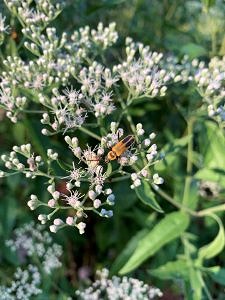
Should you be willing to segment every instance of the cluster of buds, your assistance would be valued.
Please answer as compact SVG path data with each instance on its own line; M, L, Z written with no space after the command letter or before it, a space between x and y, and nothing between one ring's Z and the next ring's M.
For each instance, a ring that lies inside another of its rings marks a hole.
M166 57L161 61L162 67L164 67L170 75L171 79L172 78L173 82L178 83L178 82L184 84L188 82L192 82L195 74L198 68L202 68L203 62L199 62L199 60L197 59L190 60L190 58L186 55L180 59L174 55L170 55Z
M167 89L166 84L170 79L170 75L164 68L160 68L160 62L163 57L163 53L152 52L148 46L145 46L141 43L134 43L131 38L126 38L126 61L121 64L114 66L113 70L119 74L121 78L125 85L128 89L133 98L143 96L152 98L158 96L164 96Z
M40 155L34 155L31 150L31 144L24 144L20 146L14 146L12 151L8 155L4 154L1 157L2 162L3 160L5 166L9 171L10 172L5 172L1 171L1 177L5 176L9 176L19 172L24 173L27 178L31 178L33 179L37 176L42 176L46 175L49 179L51 176L47 174L44 174L45 170L40 170L40 166L41 168L44 164L44 161ZM47 155L46 153L47 160L47 164L49 165L54 161L58 159L58 153L53 151L52 149L47 149Z
M103 27L103 23L99 23L96 30L94 29L91 30L89 26L85 26L85 27L73 32L71 36L71 40L64 46L70 54L73 59L73 63L76 64L83 62L88 58L94 59L99 53L101 53L114 44L115 44L118 38L118 34L115 30L116 23L110 23L108 27Z
M40 166L44 165L43 164L43 161L41 157L42 156L33 156L35 155L31 153L31 145L29 144L25 144L20 146L14 146L12 151L8 155L4 154L1 157L1 159L4 163L6 168L11 171L21 172L25 174L27 178L28 177L35 178ZM12 172L7 173L3 171L2 176L12 175ZM22 158L21 158L17 155L21 155Z
M21 113L19 112L25 108L27 102L27 98L24 96L14 96L11 89L8 85L4 85L3 81L1 84L0 82L0 107L6 110L6 116L14 123L16 123L18 118L18 114Z
M62 4L58 1L53 2L45 0L36 1L34 6L32 1L27 0L23 1L16 0L16 1L9 0L5 0L5 3L12 14L16 15L20 21L23 27L26 28L23 33L27 36L32 40L36 40L49 23L55 19L62 10Z
M203 63L201 64L201 68L199 67L194 77L194 81L197 85L198 90L203 100L208 106L208 115L214 118L219 121L220 120L224 121L225 119L224 101L225 93L225 56L221 58L216 57L212 58L207 66Z

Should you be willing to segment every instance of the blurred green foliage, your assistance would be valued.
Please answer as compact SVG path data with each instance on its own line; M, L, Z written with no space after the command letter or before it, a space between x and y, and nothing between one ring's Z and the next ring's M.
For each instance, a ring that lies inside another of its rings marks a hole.
M184 285L187 299L224 299L225 271L224 261L225 257L224 252L208 263L207 259L216 257L223 243L224 234L221 220L194 219L186 233L182 235L182 243L185 248L185 253L181 251L181 246L175 238L186 230L189 220L179 212L173 213L174 207L157 196L160 207L157 209L167 211L167 216L155 213L150 207L158 204L153 197L148 206L139 201L136 194L121 182L111 185L117 197L114 218L101 221L95 216L89 219L87 232L83 237L72 229L67 229L53 236L56 241L64 246L64 263L62 269L51 278L45 278L43 289L45 294L36 299L65 299L68 295L73 296L76 288L84 283L77 274L78 270L84 266L90 267L92 276L97 268L106 267L111 268L112 273L131 271L134 267L133 261L140 267L132 272L134 276L156 285L173 297L181 294L180 284ZM224 1L140 0L85 0L81 1L67 0L64 11L54 23L58 30L65 30L69 33L75 29L88 24L93 28L100 20L105 24L115 20L120 37L114 56L119 51L122 40L129 36L148 45L154 50L160 50L166 53L173 53L181 57L186 54L191 58L199 57L207 62L212 56L225 54L225 8ZM147 131L159 132L160 142L166 155L165 160L157 166L165 179L165 189L179 202L183 193L185 179L186 149L189 138L186 131L186 123L178 105L188 111L190 102L196 103L199 99L196 92L187 84L182 87L172 86L166 97L152 102L143 102L133 107L131 112L136 124L140 118ZM1 266L0 279L4 281L5 273L10 274L12 267L18 265L15 256L7 251L4 242L12 236L14 228L36 217L36 212L30 212L26 204L26 199L30 193L39 194L43 199L47 198L46 191L40 191L41 179L35 181L27 180L19 175L4 180L0 178L0 262ZM202 209L210 206L210 200L221 205L224 200L224 191L220 199L202 200L198 193L197 181L202 180L209 180L217 183L225 189L225 158L224 154L225 136L213 122L199 119L195 131L193 163L194 170L198 170L192 178L189 208L194 209L199 205ZM13 145L31 142L40 155L50 144L64 156L64 150L59 138L55 137L50 140L41 135L40 124L30 117L13 126L3 115L0 125L0 154L8 151ZM10 21L11 26L18 34L18 40L14 41L9 37L3 53L14 54L18 53L25 57L29 54L20 45L20 26L13 17ZM7 12L1 3L1 11ZM157 239L156 245L151 243L153 239ZM220 218L224 219L224 214L220 212ZM195 297L191 291L195 289ZM201 264L201 271L197 266ZM204 266L200 263L204 260Z

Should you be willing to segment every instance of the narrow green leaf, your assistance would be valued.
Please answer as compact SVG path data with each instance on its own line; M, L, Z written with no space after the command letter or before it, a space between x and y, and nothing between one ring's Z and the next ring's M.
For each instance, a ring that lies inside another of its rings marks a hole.
M121 253L116 259L111 268L110 271L111 274L116 274L124 265L131 256L134 251L136 248L140 240L145 236L146 236L149 231L148 229L144 229L140 231L128 242L128 243L124 249Z
M187 261L183 260L176 260L178 261L174 261L168 262L164 265L152 270L149 270L149 274L164 280L175 279L183 278L181 279L186 280L187 280L189 273L189 267Z
M153 255L162 247L171 241L177 238L185 231L189 224L189 216L182 212L175 212L170 214L169 214L164 218L148 233L144 237L140 238L137 244L135 249L119 273L122 274L128 273L136 268L147 259Z
M142 181L141 185L136 188L135 189L137 195L140 200L145 204L152 207L155 210L159 212L163 213L163 211L157 202L155 198L155 195L152 190L149 183L143 180Z
M198 256L200 260L205 259L209 259L216 256L217 255L224 249L225 243L225 234L223 225L219 217L215 215L211 214L210 216L214 218L218 224L219 226L219 231L217 235L213 241L199 249L199 251Z

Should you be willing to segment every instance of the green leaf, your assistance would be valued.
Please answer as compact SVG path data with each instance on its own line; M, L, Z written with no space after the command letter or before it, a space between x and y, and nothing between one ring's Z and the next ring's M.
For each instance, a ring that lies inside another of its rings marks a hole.
M124 274L129 272L135 269L148 258L155 254L158 250L171 241L177 238L185 231L189 224L189 216L183 212L175 212L169 214L164 218L149 232L143 237L139 239L136 243L136 248L123 267L119 273Z
M225 234L223 225L219 217L215 215L211 214L210 216L214 218L218 224L219 226L219 231L217 235L213 241L199 249L199 251L198 256L200 260L205 259L209 259L216 256L217 255L222 251L225 245Z
M193 176L197 179L208 181L210 181L218 183L218 185L225 188L225 171L221 169L214 169L205 168L201 169Z
M155 195L152 190L149 183L143 180L142 181L141 185L136 188L135 187L135 191L139 199L145 204L152 207L155 210L159 212L163 213L163 211L157 202L155 198Z
M134 251L136 248L140 240L145 236L146 236L149 231L148 229L144 229L140 231L129 241L129 242L121 253L116 259L110 271L111 274L116 274L123 266L131 256Z
M201 152L203 156L204 162L204 167L210 169L225 169L225 157L224 153L225 145L225 138L224 134L218 127L215 123L209 121L204 123L203 127L199 136L199 143Z
M107 177L111 175L110 174L112 173L112 165L113 164L109 163L107 165L106 175Z
M177 139L173 139L172 143L167 143L163 148L161 152L165 154L165 158L161 161L155 165L155 170L159 172L165 171L166 168L167 170L169 165L170 166L174 165L175 162L177 162L178 155L188 143L189 141L192 137L192 135L190 135Z
M181 278L185 280L187 280L189 273L189 267L187 263L187 261L183 260L176 260L178 261L174 261L168 262L164 265L152 270L149 270L149 274L164 280L174 279L178 279Z
M182 48L181 46L181 52L184 54L188 55L190 58L191 59L196 58L198 57L207 55L207 50L203 47L200 45L193 43L187 43L189 44L185 44Z
M206 272L207 271L212 279L216 282L224 286L225 286L225 269L220 267L221 266L213 266L215 267L207 268Z

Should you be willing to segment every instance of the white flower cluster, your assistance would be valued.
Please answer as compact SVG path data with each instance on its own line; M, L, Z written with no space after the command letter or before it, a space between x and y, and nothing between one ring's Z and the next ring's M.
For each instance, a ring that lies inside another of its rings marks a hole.
M81 89L82 93L84 93L86 99L88 99L87 105L90 111L93 111L96 117L100 117L111 114L114 109L115 109L112 103L113 102L112 97L112 92L111 90L113 86L118 79L118 77L113 74L109 68L105 68L95 61L89 68L82 68L78 76L78 81L82 84Z
M25 108L27 100L28 99L24 96L14 96L12 92L12 89L8 86L10 85L5 85L6 81L5 83L4 81L0 83L0 107L7 111L6 116L14 123L18 122L17 121L17 116L19 112Z
M41 282L41 276L39 272L37 267L33 265L28 265L28 267L24 270L19 267L16 270L14 274L13 279L10 285L11 286L6 285L2 286L0 286L0 299L3 300L29 300L35 296L41 293L42 291L39 287L39 286Z
M150 286L139 280L134 278L113 276L111 280L109 277L109 272L106 268L101 271L97 271L97 275L99 278L89 287L83 291L79 290L75 292L79 300L104 300L102 299L109 300L120 300L124 299L130 300L157 299L163 296L162 292L157 288Z
M89 26L86 26L78 30L73 32L70 39L65 46L72 58L72 62L76 65L78 63L84 62L88 59L94 59L98 55L108 48L115 44L118 38L118 34L115 30L116 24L111 22L108 27L104 27L102 23L99 23L96 30L94 29L91 30ZM74 70L75 72L75 67Z
M25 176L33 179L37 176L45 177L48 181L47 190L51 196L46 204L34 194L30 195L30 199L27 203L31 210L34 210L40 206L46 206L53 211L49 214L39 214L38 219L43 225L54 217L52 224L50 226L50 231L54 232L66 226L73 226L78 228L80 235L84 233L86 225L84 221L87 216L87 211L92 211L103 217L108 218L113 216L113 211L109 208L115 204L115 196L110 186L111 181L123 179L132 179L131 189L135 188L141 185L141 178L155 185L163 184L163 179L157 174L152 173L152 166L164 157L157 150L157 146L153 141L155 137L155 133L150 133L148 138L144 138L145 131L141 123L137 124L133 135L124 136L124 132L122 128L118 128L117 122L111 122L111 132L101 138L99 136L100 142L93 149L89 146L83 150L80 145L77 137L72 137L66 136L65 141L72 152L73 158L71 162L71 166L67 171L63 166L64 164L69 165L66 161L61 163L58 158L58 154L51 149L47 150L46 159L32 153L30 144L19 146L14 146L12 151L7 155L2 155L1 158L9 172L1 171L0 177L9 176L19 172L25 174ZM61 168L62 174L59 176L53 172L51 165L55 160ZM61 210L67 210L71 213L63 220L60 218L55 218L55 214ZM60 182L65 184L66 190L62 191L58 188ZM119 152L113 152L114 146ZM114 155L112 160L110 154Z
M5 3L10 11L15 15L16 15L24 28L22 32L32 40L36 40L49 23L55 19L61 11L63 6L63 2L55 1L43 0L35 1L35 7L32 1L28 0L22 0L24 1L16 0L5 0Z
M162 62L161 60L162 66L169 73L172 80L175 83L179 82L183 84L189 82L193 81L193 78L196 71L199 63L197 59L195 59L191 61L187 55L184 56L180 61L178 57L177 57L173 55L169 55L165 57L164 58ZM203 63L200 63L200 67L201 65Z
M163 53L152 52L148 46L145 46L141 43L134 43L131 38L126 38L126 60L121 64L114 66L113 70L119 74L122 80L129 91L133 98L143 96L152 98L158 96L164 96L167 89L166 84L170 79L170 76L164 68L160 68L160 62L163 57Z
M112 97L112 87L119 78L112 74L110 69L94 62L88 68L81 65L81 61L77 61L78 51L67 53L70 44L65 33L59 39L56 34L56 28L46 28L46 34L37 34L38 41L25 42L25 46L39 58L26 62L18 57L8 57L3 61L4 69L1 74L2 81L0 87L0 105L7 111L7 115L13 122L17 122L17 115L22 112L29 106L29 102L34 102L45 107L46 111L42 122L50 125L56 132L63 124L67 128L79 127L84 121L88 112L92 112L97 117L105 116L111 113L114 109ZM115 24L111 24L104 29L100 23L97 30L91 31L91 41L96 44L97 48L101 46L95 43L104 43L104 49L110 46L116 39L117 34L115 30ZM64 95L60 95L58 88L62 86L68 85L69 79L73 80L74 76L81 91L70 88L65 89ZM53 114L55 120L49 124L49 113ZM50 86L56 86L52 91L52 96L49 97ZM22 90L26 90L26 96L19 96ZM90 51L94 51L92 45ZM48 134L45 129L44 133ZM83 47L82 43L79 47Z
M225 105L224 107L225 101L225 56L221 58L216 57L212 58L207 66L202 62L200 67L197 71L195 75L194 80L197 85L198 90L203 100L208 106L208 115L211 117L218 117L218 120L225 121Z
M40 225L34 225L34 223L27 223L22 227L15 229L13 239L7 241L6 244L12 251L16 251L18 257L25 258L31 260L35 256L40 260L42 268L46 274L51 274L56 269L61 266L60 258L62 255L62 247L54 242L48 232L46 232L44 226Z
M161 158L157 151L157 146L152 141L156 135L152 132L148 138L143 138L144 130L141 124L130 126L133 134L128 134L129 143L125 144L123 128L118 128L120 122L127 112L127 108L136 97L148 97L163 96L166 91L166 85L173 76L163 66L163 55L152 51L141 43L134 43L131 38L126 40L126 61L118 66L115 61L114 66L107 66L103 52L117 42L118 36L113 22L106 28L100 22L95 31L85 27L75 31L70 38L64 33L58 38L55 27L48 27L50 22L58 15L62 7L57 1L46 0L34 1L5 0L6 4L11 12L17 16L23 28L22 32L27 39L24 45L36 56L31 60L24 61L21 57L8 57L3 60L4 67L0 77L0 106L7 110L7 116L15 123L23 112L42 114L41 123L45 126L42 130L43 135L52 135L57 133L74 132L75 128L97 139L99 143L93 148L87 146L85 150L83 144L75 137L66 136L65 140L72 153L63 161L59 160L58 154L51 149L47 149L46 154L36 155L31 149L31 144L14 146L12 151L7 155L2 155L1 158L7 171L0 171L0 177L9 176L20 172L29 178L33 179L39 176L45 177L48 182L47 190L50 195L47 203L42 202L38 195L31 194L27 205L33 210L40 206L46 206L53 211L49 214L39 214L38 219L43 224L52 219L50 229L53 233L67 225L77 227L80 233L84 233L86 225L85 220L88 211L93 211L100 216L108 218L112 216L113 212L110 208L115 202L115 196L110 186L110 182L132 178L132 189L141 184L142 177L152 184L163 184L163 179L157 174L152 173L152 166ZM107 128L103 128L103 124L116 108L117 102L122 106L122 111L118 122L111 122L111 132L107 134ZM101 128L95 130L102 134L100 136L88 129L94 120ZM61 210L67 210L70 214L63 220L54 215ZM55 174L54 161L61 167L61 174ZM128 92L127 103L120 94L120 90L124 95L124 85ZM64 182L67 190L62 191L57 187ZM116 153L111 150L118 144L121 149ZM115 155L112 160L109 155ZM123 82L120 87L116 86Z
M53 96L49 99L46 95L39 93L39 100L42 105L51 110L51 115L47 112L43 114L41 122L49 126L53 129L53 132L46 128L41 131L45 135L55 134L54 132L65 131L79 127L83 124L89 113L94 114L96 118L100 117L104 117L112 113L115 108L113 103L112 92L112 87L119 78L111 73L110 69L104 67L96 62L94 62L89 68L83 67L77 76L77 79L80 85L80 90L77 90L72 87L63 90L63 96L55 87L52 91ZM52 115L54 119L51 118Z

